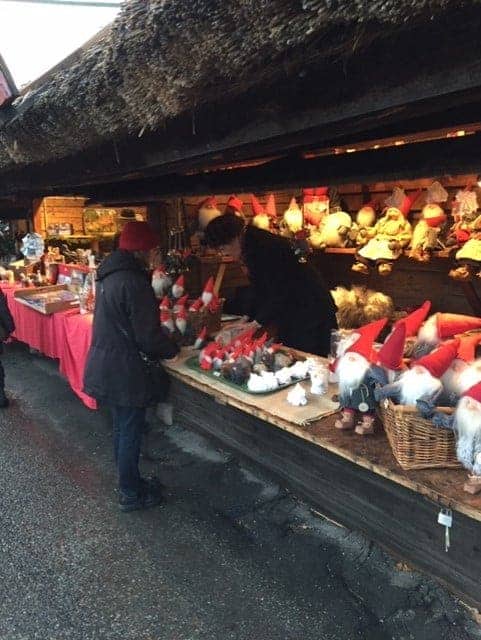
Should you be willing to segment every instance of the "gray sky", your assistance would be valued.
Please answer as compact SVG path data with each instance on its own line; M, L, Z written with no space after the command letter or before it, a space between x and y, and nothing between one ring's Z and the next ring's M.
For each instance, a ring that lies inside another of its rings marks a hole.
M115 18L118 9L106 8L57 6L45 4L33 4L0 0L0 52L7 64L19 88L37 78L84 43L97 32Z

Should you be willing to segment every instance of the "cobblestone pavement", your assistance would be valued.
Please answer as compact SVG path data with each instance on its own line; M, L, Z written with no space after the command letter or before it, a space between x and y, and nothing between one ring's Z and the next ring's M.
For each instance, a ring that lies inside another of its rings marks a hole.
M85 409L60 376L55 362L29 353L25 347L15 344L8 347L4 357L11 407L0 414L0 481L2 500L0 515L0 640L111 640L354 640L464 640L481 638L481 632L460 603L426 576L397 568L395 562L362 536L325 520L258 469L246 465L179 424L150 435L142 464L145 472L157 475L167 487L166 504L152 511L121 514L117 510L109 415Z

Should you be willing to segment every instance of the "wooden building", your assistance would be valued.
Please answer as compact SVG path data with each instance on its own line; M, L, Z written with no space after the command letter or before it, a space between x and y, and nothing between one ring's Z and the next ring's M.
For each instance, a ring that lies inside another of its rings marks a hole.
M276 192L280 209L300 188L324 184L337 187L353 212L372 193L382 198L397 183L413 190L437 178L452 193L481 174L481 61L479 46L481 14L477 0L438 0L394 2L306 0L301 1L151 0L129 0L114 23L23 92L13 104L0 110L0 208L48 196L86 198L87 202L109 206L144 205L149 218L168 231L177 198L182 198L192 216L201 196ZM480 570L481 498L462 493L463 470L404 471L396 464L383 433L368 441L333 433L331 418L309 428L300 428L211 387L175 369L174 399L182 421L265 465L332 519L364 532L394 552L442 580L471 603L481 605ZM401 307L418 304L431 295L435 309L481 313L476 283L464 288L448 280L449 259L437 259L422 267L402 258L391 280L371 281L372 286L388 291ZM330 252L317 256L330 285L354 283L350 253ZM436 523L440 507L453 509L452 545L446 554L443 529Z

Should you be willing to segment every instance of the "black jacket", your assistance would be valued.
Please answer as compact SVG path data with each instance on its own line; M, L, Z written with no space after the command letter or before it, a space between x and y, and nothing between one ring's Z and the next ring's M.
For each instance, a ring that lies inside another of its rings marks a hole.
M167 390L168 380L160 387L154 388L149 371L138 352L143 352L153 359L170 359L178 353L178 348L164 332L161 326L158 304L153 292L147 273L132 253L118 249L105 259L98 270L96 286L96 303L94 315L92 344L88 356L84 377L84 392L91 396L110 405L133 407L146 407L164 399Z
M11 334L15 329L14 321L8 307L6 299L2 291L0 289L0 323L7 333ZM0 341L0 354L2 351L2 344Z
M337 328L335 304L318 271L312 265L299 263L288 240L251 226L246 229L243 244L243 259L248 269L253 291L253 303L252 316L260 323L267 326L272 325L277 329L278 339L287 346L311 353L326 356L330 350L330 334L332 329Z

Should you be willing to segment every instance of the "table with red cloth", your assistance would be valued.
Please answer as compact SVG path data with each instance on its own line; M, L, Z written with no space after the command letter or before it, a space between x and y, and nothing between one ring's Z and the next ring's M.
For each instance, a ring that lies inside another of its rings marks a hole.
M78 310L72 309L47 315L41 313L24 305L15 299L14 294L19 287L2 283L1 288L6 297L11 312L15 322L15 331L12 337L25 343L48 357L58 359L60 372L67 378L73 391L77 394L86 406L92 409L97 409L96 401L82 392L83 382L83 374L92 334L92 314L81 315Z

